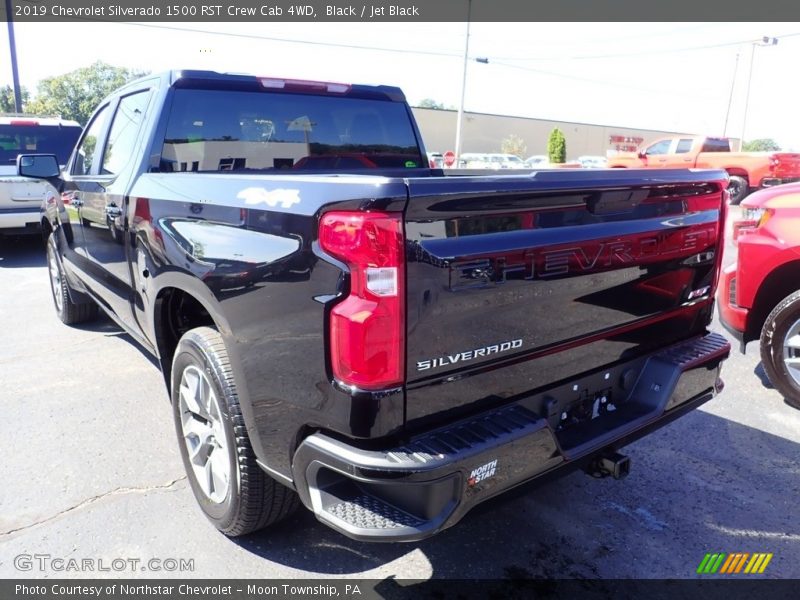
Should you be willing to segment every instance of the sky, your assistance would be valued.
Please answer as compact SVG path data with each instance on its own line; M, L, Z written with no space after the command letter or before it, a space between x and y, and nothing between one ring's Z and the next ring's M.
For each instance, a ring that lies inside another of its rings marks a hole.
M471 23L464 108L468 111L731 137L750 139L773 138L786 150L800 151L800 119L797 115L800 81L796 71L800 56L800 23ZM14 23L21 83L34 93L39 80L68 72L100 60L115 65L150 71L178 68L199 68L293 78L400 86L413 105L427 97L455 109L460 103L467 29L467 23L281 23ZM12 82L6 27L0 33L0 86ZM777 45L753 45L764 36L778 38Z

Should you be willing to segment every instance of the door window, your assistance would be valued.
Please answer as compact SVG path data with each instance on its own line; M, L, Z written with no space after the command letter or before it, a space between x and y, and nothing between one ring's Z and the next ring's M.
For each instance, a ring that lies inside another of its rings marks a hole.
M662 140L655 143L646 149L646 155L652 155L667 154L670 146L671 140Z
M71 170L71 175L87 175L91 173L97 156L99 152L98 143L103 132L107 121L109 112L107 104L96 114L90 123L82 140L78 148L74 163Z
M118 174L126 167L135 154L134 149L143 121L145 111L149 101L150 95L149 91L142 91L124 97L120 100L107 140L100 173L105 175Z

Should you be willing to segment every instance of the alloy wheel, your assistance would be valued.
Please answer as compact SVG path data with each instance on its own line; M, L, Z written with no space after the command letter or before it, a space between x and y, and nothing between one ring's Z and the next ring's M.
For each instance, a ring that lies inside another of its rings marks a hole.
M219 404L216 394L206 374L196 367L190 365L185 368L180 381L179 396L182 431L190 463L199 486L205 495L211 502L220 503L226 499L230 486L231 470L226 437Z

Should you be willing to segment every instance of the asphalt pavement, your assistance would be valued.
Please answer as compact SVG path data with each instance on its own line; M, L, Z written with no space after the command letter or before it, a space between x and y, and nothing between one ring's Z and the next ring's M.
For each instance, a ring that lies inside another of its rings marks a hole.
M754 343L743 356L735 349L723 370L724 392L708 404L626 448L633 466L626 480L594 479L577 472L519 496L501 498L481 506L455 527L419 544L369 544L352 541L322 525L305 509L274 529L233 541L216 532L197 508L180 461L167 395L156 364L136 343L105 318L88 326L66 327L58 321L53 310L42 247L38 239L0 239L0 438L4 452L0 493L0 578L121 577L261 578L352 577L361 579L502 578L564 577L585 578L693 578L706 552L766 552L774 555L763 577L800 578L799 470L800 412L789 407L767 381ZM59 559L86 559L78 571L64 571ZM713 329L725 333L715 321Z

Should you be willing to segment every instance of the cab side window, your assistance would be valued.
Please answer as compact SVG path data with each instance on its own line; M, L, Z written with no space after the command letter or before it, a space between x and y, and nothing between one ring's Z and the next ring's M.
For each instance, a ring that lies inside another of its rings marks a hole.
M149 91L142 91L124 97L120 100L108 137L103 155L103 160L100 173L105 175L118 174L125 168L134 155L134 149L143 121L144 116L150 97Z
M675 152L678 154L687 153L691 151L693 139L679 139Z
M671 142L671 140L663 140L658 142L657 142L647 148L646 153L648 155L659 155L668 153Z
M92 169L99 154L98 142L105 128L109 113L108 105L106 105L96 114L90 123L83 137L77 150L77 154L71 170L71 175L87 175L92 173Z

